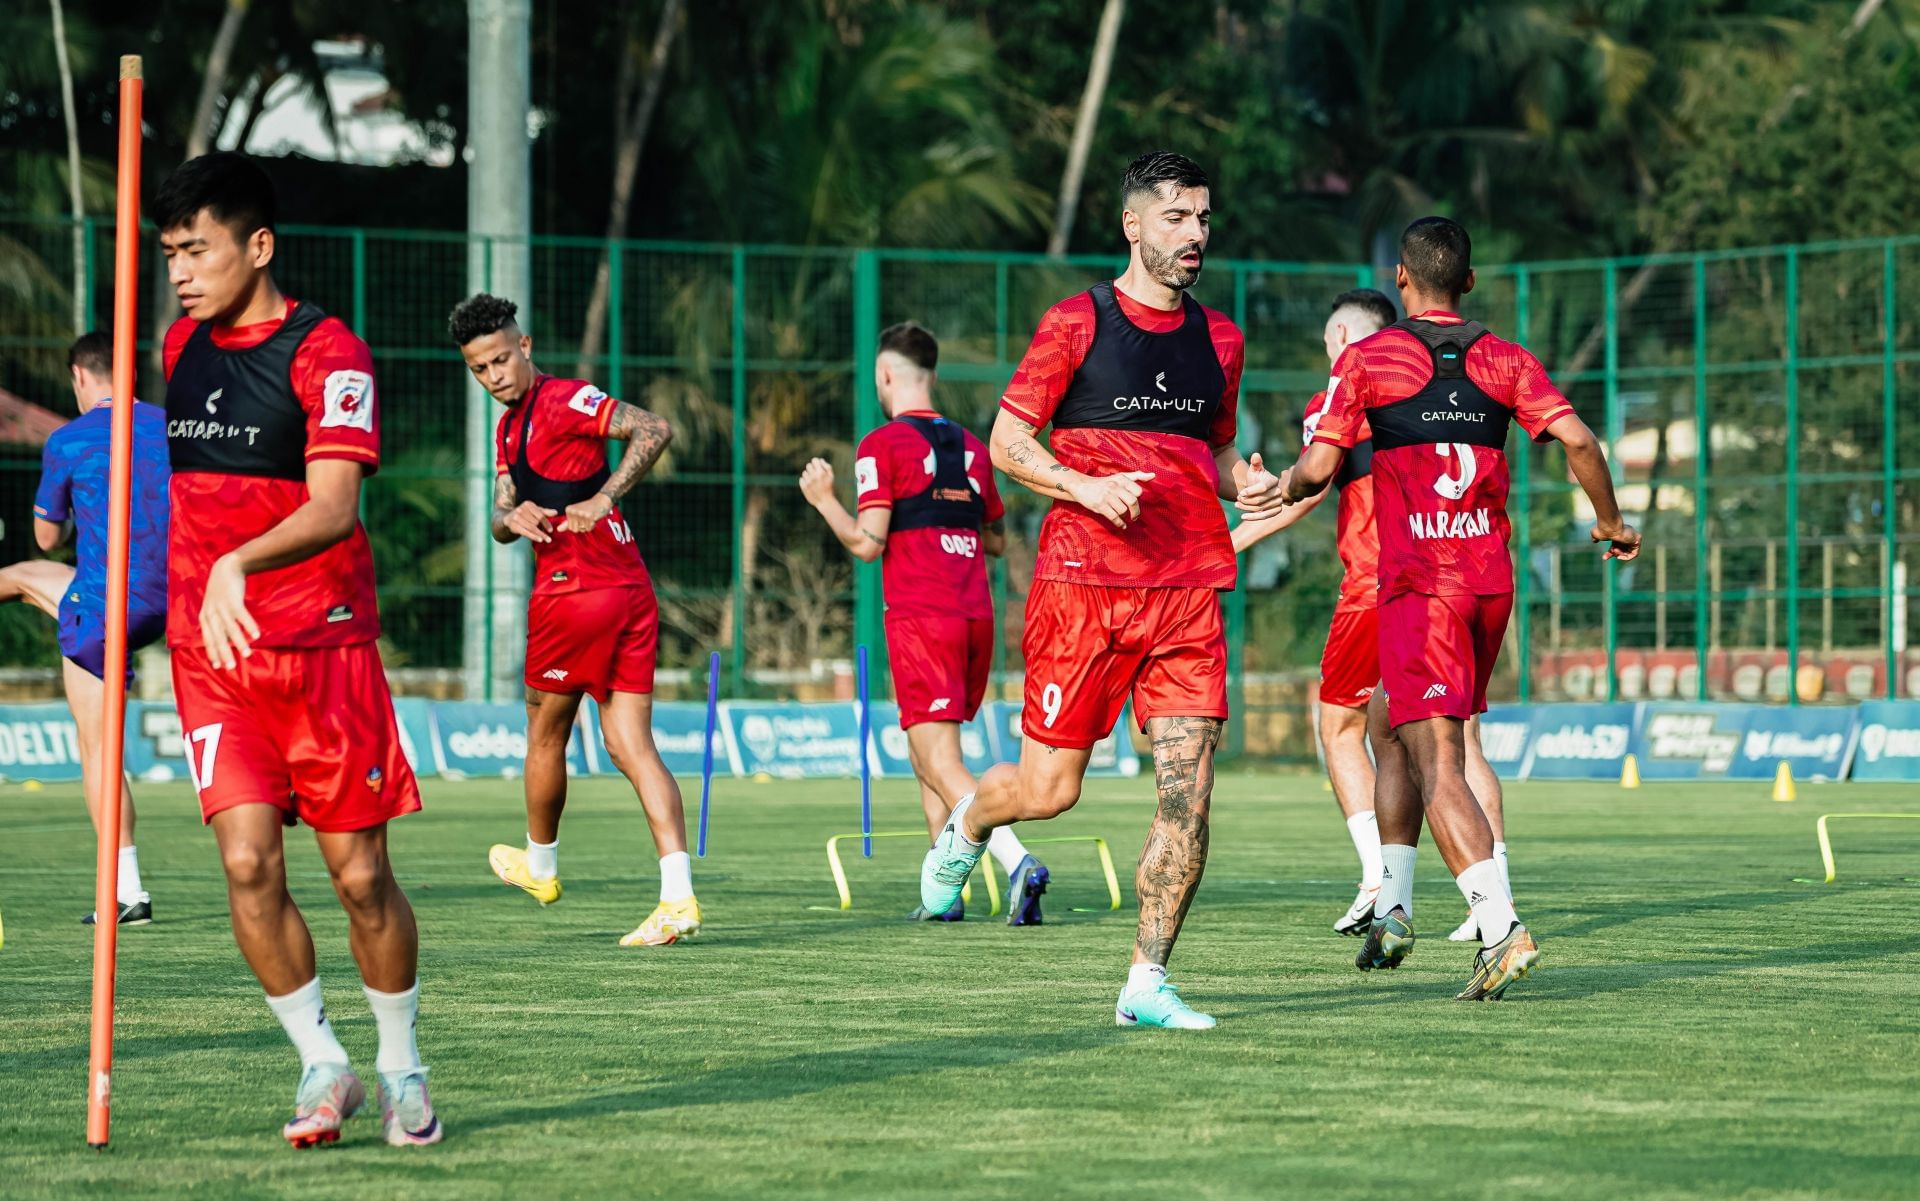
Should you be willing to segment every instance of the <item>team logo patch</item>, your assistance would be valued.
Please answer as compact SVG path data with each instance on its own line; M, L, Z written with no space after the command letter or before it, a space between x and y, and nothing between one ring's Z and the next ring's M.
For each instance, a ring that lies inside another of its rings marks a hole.
M872 456L856 458L855 466L856 493L863 494L876 490L878 486L877 460Z
M365 778L367 786L373 791L378 792L382 790L384 783L384 776L382 770L377 766L370 769Z
M224 388L217 388L210 393L207 397L205 403L206 408L209 415L217 414L217 407L215 402L223 396Z
M1422 698L1427 700L1446 697L1447 693L1447 689L1446 685L1437 683L1432 685L1427 689Z
M557 668L548 670L543 673L542 678L562 682L566 680L568 674L567 670Z
M1165 382L1166 373L1164 371L1157 373L1155 379L1155 385L1158 390L1162 392L1168 391Z
M328 611L326 618L327 623L331 624L352 620L354 614L350 605L340 603Z
M606 393L589 384L579 389L568 402L570 407L588 416L596 416L608 397Z
M321 428L340 427L373 432L374 389L372 376L366 372L342 368L329 374L324 385L324 410L320 424Z
M562 583L567 582L570 578L569 574L563 570L556 570L551 574L550 579L552 583Z

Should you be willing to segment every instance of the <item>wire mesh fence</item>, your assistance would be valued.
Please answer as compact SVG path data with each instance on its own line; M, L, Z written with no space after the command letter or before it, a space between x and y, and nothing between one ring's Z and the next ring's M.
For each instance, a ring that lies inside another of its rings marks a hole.
M494 610L523 587L527 556L470 556L474 497L491 486L492 463L469 452L471 431L498 411L470 381L444 330L447 310L470 291L512 280L542 370L585 377L670 419L677 437L651 479L623 505L661 593L663 692L722 650L728 695L815 695L845 686L853 644L883 645L877 568L853 567L794 486L801 465L820 454L850 481L852 446L880 417L869 364L880 327L916 319L941 336L940 404L981 434L1042 310L1123 265L1118 257L639 243L549 237L511 244L417 231L286 227L275 269L284 290L342 316L373 348L382 400L385 465L365 490L365 517L379 567L387 655L403 686L505 698L520 656ZM1591 517L1556 448L1515 443L1516 618L1494 692L1505 699L1770 699L1794 704L1920 693L1908 601L1920 468L1901 469L1896 447L1920 420L1920 238L1484 268L1466 310L1536 351L1606 446L1624 506L1647 536L1639 562L1604 572L1585 532ZM0 218L0 386L11 418L0 429L0 558L33 554L29 515L43 437L19 402L72 416L64 359L76 316L104 322L111 291L111 226ZM1311 519L1246 556L1240 590L1226 596L1240 744L1252 751L1303 750L1303 718L1340 571L1329 519ZM1280 464L1298 450L1300 410L1327 375L1320 333L1333 294L1379 280L1366 265L1212 263L1195 295L1234 317L1248 336L1240 443ZM993 569L1001 632L995 688L1017 697L1023 607L1043 500L1007 486L1009 555ZM46 669L57 654L51 625L12 605L0 609L0 672ZM155 346L170 301L156 252L145 260L141 395L163 397Z

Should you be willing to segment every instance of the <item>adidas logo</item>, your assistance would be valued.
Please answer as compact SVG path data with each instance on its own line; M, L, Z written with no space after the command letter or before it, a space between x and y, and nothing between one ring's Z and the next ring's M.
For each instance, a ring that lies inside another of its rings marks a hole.
M1383 866L1382 875L1383 880L1389 880L1393 879L1390 869Z
M1482 904L1489 898L1475 890L1469 897L1469 906Z
M565 670L561 669L550 669L542 674L542 678L558 681L564 681L569 673Z
M1447 693L1447 687L1443 684L1433 684L1425 692L1422 699L1432 699L1440 697L1444 697Z

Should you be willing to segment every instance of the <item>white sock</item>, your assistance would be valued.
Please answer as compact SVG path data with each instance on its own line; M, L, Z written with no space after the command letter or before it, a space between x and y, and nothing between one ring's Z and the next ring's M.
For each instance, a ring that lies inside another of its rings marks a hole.
M1413 846L1398 844L1381 844L1382 869L1380 889L1374 905L1375 915L1384 917L1398 906L1410 918L1412 902L1412 888L1417 849Z
M529 834L526 841L528 873L531 878L537 880L551 879L557 876L557 836L553 843L543 844L538 842Z
M148 894L143 890L135 845L121 847L118 853L117 902L123 906L149 900Z
M660 898L661 902L674 902L684 900L694 895L691 877L691 858L687 851L679 851L661 857L659 861L661 875Z
M363 985L378 1029L378 1045L376 1068L380 1073L395 1073L416 1070L422 1066L417 1047L415 1033L417 1022L419 987L417 980L414 986L401 993L385 993Z
M1510 902L1513 896L1510 879L1507 848L1504 841L1495 841L1493 845L1493 858L1498 867L1501 882Z
M1348 817L1346 824L1362 866L1361 888L1377 888L1381 885L1382 855L1375 813L1369 810Z
M995 828L990 834L987 843L989 852L1009 878L1029 853L1013 831L1011 825Z
M955 829L957 837L963 842L970 846L977 846L982 845L967 836L965 826L961 820L964 811L970 807L974 800L976 794L966 794L955 806L950 815L949 822Z
M306 984L283 996L266 996L267 1002L276 1015L300 1056L303 1068L319 1063L348 1064L349 1057L335 1035L325 1012L320 985L317 976Z
M1457 878L1456 883L1467 900L1475 918L1483 945L1492 945L1505 937L1517 919L1513 905L1502 884L1498 864L1490 858L1476 863L1463 870Z
M1166 970L1163 965L1152 963L1134 963L1130 966L1126 992L1149 991L1156 989L1166 976Z

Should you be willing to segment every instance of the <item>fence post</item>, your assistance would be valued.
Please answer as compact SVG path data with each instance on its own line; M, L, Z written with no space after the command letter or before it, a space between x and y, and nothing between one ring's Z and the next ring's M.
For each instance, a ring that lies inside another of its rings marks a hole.
M356 225L351 231L351 303L353 315L353 329L363 334L369 329L366 308L366 229Z
M1236 586L1225 598L1225 632L1228 650L1227 679L1229 712L1238 719L1227 723L1225 754L1231 756L1242 754L1245 746L1246 717L1244 677L1248 598L1245 580L1236 562ZM1247 290L1246 271L1236 262L1232 268L1232 320L1241 329L1245 328Z
M1517 438L1518 451L1514 461L1516 494L1519 500L1517 569L1515 575L1516 592L1515 605L1519 618L1516 628L1516 646L1518 658L1517 701L1521 704L1529 703L1532 695L1531 620L1530 604L1531 578L1531 438L1522 427ZM1523 265L1515 270L1515 339L1522 347L1527 344L1529 329L1530 273Z
M1885 695L1890 700L1898 696L1899 633L1894 626L1894 616L1899 610L1892 593L1895 576L1894 566L1898 552L1895 512L1897 503L1896 397L1896 260L1893 241L1889 239L1883 245L1883 337L1882 370L1883 409L1882 416L1882 493L1884 551L1883 560L1883 633L1885 644Z
M1787 566L1786 578L1787 606L1786 636L1788 665L1788 706L1797 706L1799 702L1797 681L1800 663L1799 608L1800 601L1798 447L1799 427L1798 380L1798 344L1799 260L1797 247L1789 246L1785 253L1785 443Z
M83 240L82 255L83 277L83 313L84 327L82 333L96 329L96 291L94 261L95 221L91 216L84 216L82 220Z
M747 363L746 328L746 247L735 246L732 253L731 324L731 506L732 520L730 597L732 609L733 640L729 650L728 696L744 696L746 620L747 613L742 540L745 508Z
M1604 319L1605 325L1604 364L1605 434L1609 474L1617 490L1622 478L1618 445L1623 433L1623 416L1620 411L1618 388L1617 267L1609 260L1604 269ZM1603 599L1603 631L1607 676L1606 700L1611 703L1618 700L1618 673L1617 668L1618 634L1616 571L1603 562L1601 576Z
M616 402L626 395L623 376L624 368L624 315L623 280L624 246L618 240L608 246L609 272L609 297L607 342L609 359L606 390ZM622 451L616 449L616 444L609 440L605 448L609 467L617 467Z
M1694 478L1696 699L1704 702L1709 698L1708 659L1711 650L1709 605L1718 603L1717 598L1710 598L1709 549L1709 461L1711 445L1707 391L1706 307L1707 295L1704 256L1695 255L1692 267L1693 297L1693 343L1695 450Z
M857 446L862 435L883 423L873 371L880 323L880 277L878 252L864 249L854 254L853 269L852 344L854 393L852 443ZM884 648L883 602L879 564L853 561L855 592L854 632L856 645L869 646L870 681L876 672L884 686L889 676Z
M997 365L1007 361L1009 305L1009 266L1005 258L999 258L995 264L995 311L994 360Z

